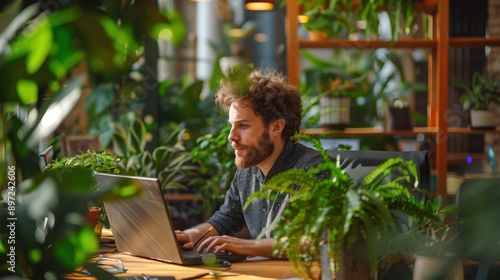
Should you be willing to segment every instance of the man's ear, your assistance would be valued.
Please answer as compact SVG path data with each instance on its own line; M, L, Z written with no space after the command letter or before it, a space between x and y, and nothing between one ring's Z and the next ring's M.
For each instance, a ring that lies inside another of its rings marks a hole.
M277 119L272 125L272 131L273 135L277 135L281 134L285 126L286 122L284 119Z

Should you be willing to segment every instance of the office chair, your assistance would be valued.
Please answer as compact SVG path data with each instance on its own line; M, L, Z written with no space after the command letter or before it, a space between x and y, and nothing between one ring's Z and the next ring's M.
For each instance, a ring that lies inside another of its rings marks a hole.
M500 279L500 267L495 266L494 263L500 261L500 177L496 176L495 177L466 179L459 187L456 194L456 203L460 209L457 220L462 221L459 227L459 234L460 242L465 259L478 263L476 278L477 280L496 279Z
M419 175L419 188L429 192L431 191L431 174L430 159L427 151L386 151L364 150L328 150L327 152L335 162L338 155L340 159L340 167L352 178L355 185L361 183L365 176L378 166L390 158L401 158L405 160L412 160L417 167Z

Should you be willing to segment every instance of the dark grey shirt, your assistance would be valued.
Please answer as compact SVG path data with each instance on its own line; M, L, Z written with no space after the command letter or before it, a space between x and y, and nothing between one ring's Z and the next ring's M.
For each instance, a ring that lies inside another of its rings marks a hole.
M253 239L255 239L263 230L266 230L265 237L271 237L271 225L284 210L286 204L275 200L259 199L254 200L244 212L243 207L246 201L251 194L261 189L261 187L267 179L283 171L293 168L307 169L323 161L321 154L317 151L301 144L288 141L283 150L269 172L266 178L260 169L256 166L249 168L237 170L232 182L231 188L227 191L223 205L214 214L207 222L213 226L217 230L220 235L232 235L243 229L246 224Z

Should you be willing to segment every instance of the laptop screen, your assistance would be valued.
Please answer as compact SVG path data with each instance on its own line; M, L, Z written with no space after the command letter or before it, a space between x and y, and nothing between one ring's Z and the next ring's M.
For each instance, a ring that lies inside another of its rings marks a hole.
M52 163L54 156L53 145L49 146L43 151L39 154L39 164L41 169L42 169L49 164Z
M96 178L98 185L111 184L118 184L122 186L132 184L143 189L142 195L126 199L111 201L104 201L104 206L106 210L116 244L118 250L140 256L158 259L170 262L181 264L182 260L172 223L162 194L159 182L157 178L140 177L123 175L96 173Z

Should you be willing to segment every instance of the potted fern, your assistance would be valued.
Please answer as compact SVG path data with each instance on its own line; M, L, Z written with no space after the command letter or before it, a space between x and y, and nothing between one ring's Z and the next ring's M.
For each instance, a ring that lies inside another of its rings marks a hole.
M289 259L297 273L304 278L318 278L311 269L315 264L320 264L322 271L322 277L336 275L336 279L369 279L375 274L379 256L384 255L380 251L380 240L387 240L399 231L395 216L396 212L405 214L413 220L418 221L434 219L432 207L427 205L433 201L422 202L416 199L413 193L418 185L418 171L412 160L407 161L400 158L391 158L373 170L358 187L352 184L352 180L325 151L318 140L306 135L299 134L294 137L309 141L323 154L324 162L308 170L292 169L276 175L268 180L260 190L252 195L245 205L249 205L253 199L275 199L274 193L289 193L287 209L273 227L273 236L277 240L275 254ZM357 271L345 268L358 267Z

